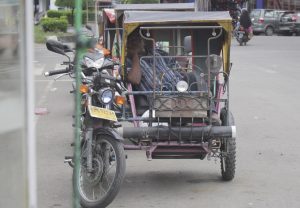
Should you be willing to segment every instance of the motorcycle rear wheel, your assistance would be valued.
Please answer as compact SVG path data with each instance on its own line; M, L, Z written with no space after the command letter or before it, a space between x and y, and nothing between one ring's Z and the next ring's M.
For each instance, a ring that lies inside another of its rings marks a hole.
M109 205L113 200L116 196L119 191L121 185L123 181L125 174L125 154L123 146L121 142L108 135L100 135L95 141L93 148L93 171L88 173L85 162L86 161L84 153L85 149L83 144L82 150L82 154L80 167L78 171L79 179L74 187L76 188L76 192L80 194L80 203L83 208L94 208L105 207ZM73 169L73 177L75 177L75 169Z

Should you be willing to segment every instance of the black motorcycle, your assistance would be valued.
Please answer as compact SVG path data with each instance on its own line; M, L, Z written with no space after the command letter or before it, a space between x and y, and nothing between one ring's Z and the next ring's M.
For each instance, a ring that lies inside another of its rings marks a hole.
M238 42L240 46L246 45L249 40L250 40L249 35L250 35L248 31L249 30L244 29L244 27L243 27L239 25L238 25L236 29L234 31L234 36Z
M81 155L79 172L74 172L78 169L73 169L73 177L77 175L78 180L74 188L80 196L80 200L82 207L88 208L97 207L106 207L114 198L117 194L124 178L125 172L125 154L122 142L123 138L118 135L114 130L117 124L116 112L111 110L117 106L114 102L116 92L122 93L122 84L120 80L112 75L112 71L118 63L108 58L103 57L99 58L99 54L85 54L84 59L81 63L83 67L82 76L82 83L80 87L81 97ZM49 76L61 74L67 74L73 77L75 68L69 57L66 53L72 51L69 47L57 41L49 40L46 44L48 50L68 57L69 61L66 69L46 72L44 76ZM66 157L65 160L73 167L73 157Z

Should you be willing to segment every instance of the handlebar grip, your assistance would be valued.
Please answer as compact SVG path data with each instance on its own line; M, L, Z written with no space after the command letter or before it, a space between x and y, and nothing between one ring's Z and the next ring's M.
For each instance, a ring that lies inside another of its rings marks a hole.
M51 76L59 74L68 73L70 71L69 68L65 68L67 69L55 70L49 71L44 73L44 76Z

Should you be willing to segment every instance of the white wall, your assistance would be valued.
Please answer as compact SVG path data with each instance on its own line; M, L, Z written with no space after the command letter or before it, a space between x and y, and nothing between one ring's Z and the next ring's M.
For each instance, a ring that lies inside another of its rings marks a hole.
M55 0L50 0L50 10L57 10L58 8L59 7L55 6Z

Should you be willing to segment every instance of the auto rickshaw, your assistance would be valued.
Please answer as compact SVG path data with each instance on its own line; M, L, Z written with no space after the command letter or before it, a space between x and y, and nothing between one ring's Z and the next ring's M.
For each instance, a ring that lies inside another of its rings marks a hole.
M221 172L223 180L232 180L235 174L236 132L233 116L229 109L229 81L231 65L230 60L230 51L232 24L232 20L228 12L201 12L179 11L125 11L122 20L117 21L122 28L116 29L117 39L121 40L120 47L122 68L119 72L127 90L121 94L127 99L125 103L116 107L116 111L119 122L132 122L134 127L118 127L118 133L133 144L124 146L125 150L134 150L145 149L148 160L157 159L190 159L219 158L221 162ZM146 54L140 56L140 63L149 61L153 64L147 69L152 71L152 90L142 90L128 82L127 75L130 68L127 55L128 39L132 33L138 33L144 41L148 41L152 51L159 50L164 51L163 59L171 60L176 63L172 67L168 66L165 72L170 70L179 72L183 77L176 83L157 83L157 77L163 76L154 62L159 62L160 56ZM215 123L212 114L217 115L221 122Z

